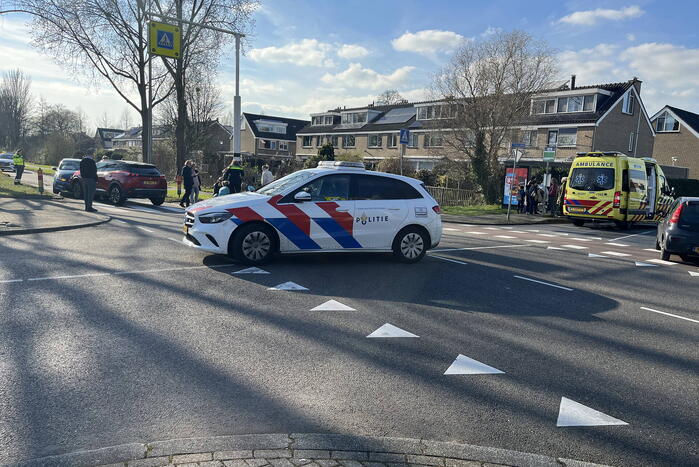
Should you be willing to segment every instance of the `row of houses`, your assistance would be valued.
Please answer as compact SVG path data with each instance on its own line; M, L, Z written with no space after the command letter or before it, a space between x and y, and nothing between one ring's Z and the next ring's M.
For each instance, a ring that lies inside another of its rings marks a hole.
M503 147L502 162L507 163L510 143L518 143L523 153L522 164L532 166L543 165L543 150L555 147L556 164L564 166L570 163L579 151L618 151L634 156L655 158L667 168L668 176L676 178L699 178L699 115L676 107L666 106L650 116L641 97L642 82L636 78L624 82L577 86L574 75L566 83L532 97L529 112L520 118ZM310 121L266 115L243 113L241 132L241 153L248 158L276 161L297 157L304 159L316 154L320 147L328 143L334 146L336 154L351 153L372 164L399 155L399 134L401 129L409 129L410 137L404 152L404 161L414 169L431 169L445 157L457 157L444 142L443 122L449 122L451 108L446 102L437 100L389 105L373 105L350 108L340 107L310 115ZM121 147L140 146L140 128L126 130L98 129L98 137L102 139L102 147ZM208 151L223 155L232 153L233 128L213 121ZM155 128L154 140L169 137L165 129Z

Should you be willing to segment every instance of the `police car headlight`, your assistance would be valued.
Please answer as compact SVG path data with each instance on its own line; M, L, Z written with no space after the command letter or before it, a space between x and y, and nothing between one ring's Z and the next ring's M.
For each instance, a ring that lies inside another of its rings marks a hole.
M208 224L219 223L227 220L231 218L233 214L226 212L219 213L215 213L205 214L198 217L198 219L201 223Z

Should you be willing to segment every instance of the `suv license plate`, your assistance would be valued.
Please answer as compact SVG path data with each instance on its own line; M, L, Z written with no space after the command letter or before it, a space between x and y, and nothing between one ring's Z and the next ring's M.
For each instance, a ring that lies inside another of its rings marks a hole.
M143 183L147 185L156 185L157 183L157 181L144 181Z

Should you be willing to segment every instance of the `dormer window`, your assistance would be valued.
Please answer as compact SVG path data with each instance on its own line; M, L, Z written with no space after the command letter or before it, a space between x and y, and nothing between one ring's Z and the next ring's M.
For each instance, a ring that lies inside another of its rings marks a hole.
M556 99L540 99L532 101L532 114L546 114L555 113L556 109Z
M342 113L342 124L349 124L366 123L367 119L367 112L355 112L351 113Z
M287 125L286 123L271 121L258 120L254 122L257 127L259 131L264 132L277 133L282 134L286 134Z
M655 126L657 132L673 132L679 131L679 123L669 112L665 111L656 119Z
M532 101L532 115L539 114L582 112L589 112L595 110L596 95L572 96L561 97L554 99L536 99Z
M421 120L442 119L451 117L451 107L444 105L431 105L429 106L422 106L417 108L417 119Z

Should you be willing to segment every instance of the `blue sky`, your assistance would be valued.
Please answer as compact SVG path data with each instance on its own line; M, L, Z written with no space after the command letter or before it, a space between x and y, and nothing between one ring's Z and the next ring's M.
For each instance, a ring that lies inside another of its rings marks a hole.
M265 0L255 15L256 25L241 63L241 92L244 110L308 119L308 114L337 106L365 105L384 89L394 88L413 101L427 96L432 75L444 64L460 41L479 40L496 30L521 29L555 48L562 79L576 73L579 85L628 80L637 75L643 82L642 97L651 115L666 103L699 113L699 39L695 22L699 14L699 2L686 0L669 3L658 1L534 1L409 1L403 0L337 1ZM70 79L60 67L27 44L27 30L20 18L6 18L0 24L0 34L14 38L0 43L0 69L20 67L34 78L34 91L50 101L81 108L95 124L105 111L117 122L126 105L108 87L99 85L88 88ZM230 107L233 92L232 53L223 55L219 77L225 101Z

